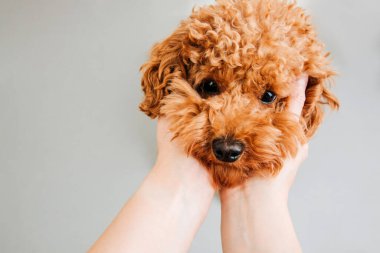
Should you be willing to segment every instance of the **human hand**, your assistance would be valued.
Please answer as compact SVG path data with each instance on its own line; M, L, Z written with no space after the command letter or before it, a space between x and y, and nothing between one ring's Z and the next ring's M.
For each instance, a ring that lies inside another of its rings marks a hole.
M135 194L131 197L111 224L88 252L94 253L101 252L155 252L159 253L176 252L187 252L195 235L205 218L215 192L209 173L193 158L185 153L178 144L169 130L169 124L165 118L159 118L157 129L157 137L158 153L155 165ZM149 237L149 243L146 242Z
M157 124L157 132L156 137L158 154L157 155L156 163L163 163L181 167L194 167L198 169L201 168L204 170L201 166L199 162L191 156L187 155L183 149L179 144L176 139L173 139L174 135L169 129L169 121L164 117L159 117Z
M306 157L308 150L308 144L300 145L296 157L288 157L285 161L282 169L276 176L263 178L261 177L254 177L249 179L240 186L230 189L222 189L220 195L222 210L222 240L223 252L244 253L248 252L287 253L298 253L302 251L293 227L287 204L288 194L297 173L299 166ZM296 82L288 106L288 111L295 114L296 121L301 114L305 99L305 90L307 85L308 77L302 75Z
M190 184L199 189L200 184L214 189L211 177L207 171L195 158L190 155L186 154L182 147L179 144L173 137L174 136L169 129L169 121L164 117L158 118L157 131L157 149L158 151L155 165L152 171L154 175L161 177L163 181L170 180L174 183L179 183Z
M277 175L273 177L259 178L252 178L247 181L244 187L251 187L253 191L257 188L276 194L281 194L286 197L294 181L300 165L307 157L308 153L308 143L303 144L299 143L298 151L295 157L288 157L284 162L283 167ZM305 99L305 92L308 80L308 76L304 75L297 79L294 88L291 95L287 110L295 115L296 120L299 120L304 105Z

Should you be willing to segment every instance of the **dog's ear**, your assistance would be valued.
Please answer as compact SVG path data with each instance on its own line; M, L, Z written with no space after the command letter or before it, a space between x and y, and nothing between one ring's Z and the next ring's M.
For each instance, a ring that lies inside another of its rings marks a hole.
M322 121L324 113L323 110L323 105L328 105L330 108L335 110L339 108L339 103L338 99L334 96L328 88L329 82L333 79L331 79L335 74L335 72L331 70L327 70L317 73L315 72L310 74L306 90L306 98L302 113L302 117L304 121L305 125L305 134L307 138L312 137L315 132Z
M160 115L160 103L163 97L169 93L170 93L168 86L174 78L184 78L186 72L184 66L184 64L180 55L181 53L182 40L181 34L173 33L172 35L162 42L155 45L152 49L150 59L139 69L142 73L142 78L141 83L143 91L145 95L143 102L139 106L140 110L152 118L154 118Z

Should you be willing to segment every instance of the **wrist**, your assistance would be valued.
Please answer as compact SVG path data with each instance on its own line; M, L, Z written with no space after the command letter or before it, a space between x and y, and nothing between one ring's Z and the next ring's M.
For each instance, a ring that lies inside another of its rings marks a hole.
M173 207L174 212L176 210L180 211L186 208L186 213L201 214L199 215L206 214L215 192L209 173L195 161L187 161L175 163L173 162L165 163L157 162L146 179L146 185L149 186L151 194L156 196L157 201L161 201L165 199L168 207Z
M253 179L249 180L241 185L230 189L223 189L220 193L221 202L229 205L229 203L235 203L243 201L247 203L247 205L258 206L268 206L287 207L289 189L286 187L270 179L263 179Z

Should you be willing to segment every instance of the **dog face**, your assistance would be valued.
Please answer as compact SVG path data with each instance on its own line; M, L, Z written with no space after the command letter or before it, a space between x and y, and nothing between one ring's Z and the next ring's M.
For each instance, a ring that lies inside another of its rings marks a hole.
M174 33L165 40L153 47L150 60L142 66L142 86L145 97L139 108L150 117L166 116L170 122L170 130L188 153L198 159L212 174L215 184L220 187L231 187L239 184L249 177L273 175L279 171L287 155L295 155L299 141L304 142L313 135L322 119L323 113L321 106L327 104L333 108L338 108L338 102L326 87L326 81L335 74L331 68L323 45L317 38L314 30L302 9L280 0L219 0L216 4L195 9L189 18L183 21ZM290 93L297 77L304 73L310 77L306 91L306 100L299 123L286 109Z

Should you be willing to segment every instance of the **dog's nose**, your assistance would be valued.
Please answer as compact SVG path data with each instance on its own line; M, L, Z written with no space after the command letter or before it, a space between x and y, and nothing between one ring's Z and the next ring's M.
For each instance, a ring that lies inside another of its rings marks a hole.
M236 161L241 155L244 149L244 144L236 140L231 139L227 139L219 138L221 139L217 139L213 140L212 145L213 152L216 158L221 161L231 163Z

